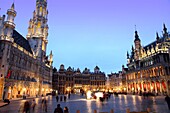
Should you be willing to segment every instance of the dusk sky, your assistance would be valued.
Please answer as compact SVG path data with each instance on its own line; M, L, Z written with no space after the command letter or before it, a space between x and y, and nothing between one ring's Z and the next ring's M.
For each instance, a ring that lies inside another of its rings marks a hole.
M59 68L60 64L64 64L66 69L69 66L76 68L74 69L80 68L81 72L86 67L93 71L94 67L98 65L101 71L107 74L120 71L122 65L126 65L126 54L128 50L130 52L132 44L134 44L134 39L135 25L140 37L142 45L144 46L156 40L156 33L157 31L161 37L162 33L163 23L165 23L169 32L170 26L170 0L48 0L48 9L49 13L48 18L49 32L47 50L48 55L52 49L54 56L54 60L53 67ZM4 0L0 0L0 15L6 14L7 9L9 9L14 1L15 1L15 8L17 12L17 15L15 19L16 30L26 38L29 19L33 17L33 12L35 9L36 4L36 0Z

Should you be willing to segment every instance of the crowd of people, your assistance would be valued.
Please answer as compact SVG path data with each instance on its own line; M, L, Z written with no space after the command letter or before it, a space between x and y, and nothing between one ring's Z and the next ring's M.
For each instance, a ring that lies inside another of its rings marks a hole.
M20 107L18 112L21 113L30 113L32 109L33 113L36 105L35 99L34 99L31 101L26 100Z
M19 109L19 113L34 113L35 108L37 104L36 103L35 99L30 100L32 101L27 100L21 105ZM66 99L70 99L70 94L68 94L68 98L66 95L56 95L56 100L57 106L54 111L54 113L69 113L69 110L67 106L66 106L63 108L60 106L59 101L62 102L62 101L65 102L68 100ZM48 104L46 97L42 97L41 102L40 100L41 104L41 107L44 112L47 112L47 107L48 109L47 102ZM108 100L110 98L110 94L107 94L107 93L103 95L103 98L100 98L100 101ZM170 98L167 94L165 97L165 102L166 100L169 109L170 111ZM146 96L148 95L143 95L145 99L145 96L148 97Z
M19 109L18 112L21 113L34 113L35 108L37 104L36 103L35 99L31 99L33 100L27 100L23 103L21 104ZM59 100L61 103L62 101L66 102L67 98L67 96L65 95L59 95L61 96L57 95L56 96L56 102L58 103L56 109L55 107L54 113L69 113L68 107L66 106L62 109L60 106L59 102L58 104ZM41 110L42 108L43 112L47 112L48 111L47 107L48 109L47 102L48 104L46 97L42 96L42 98L40 102L41 104ZM70 94L68 94L68 98L70 98Z

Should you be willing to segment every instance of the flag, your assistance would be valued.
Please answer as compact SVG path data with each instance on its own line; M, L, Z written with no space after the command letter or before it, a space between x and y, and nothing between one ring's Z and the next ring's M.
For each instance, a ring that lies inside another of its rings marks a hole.
M12 71L10 70L9 69L6 77L7 78L9 78L11 75Z

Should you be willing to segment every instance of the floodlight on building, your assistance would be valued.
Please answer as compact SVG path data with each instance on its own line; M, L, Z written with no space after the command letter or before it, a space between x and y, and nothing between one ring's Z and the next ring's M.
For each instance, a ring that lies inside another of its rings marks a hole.
M134 90L133 86L132 89L133 90Z
M26 91L26 88L23 88L23 91Z
M40 90L38 89L37 87L36 91Z

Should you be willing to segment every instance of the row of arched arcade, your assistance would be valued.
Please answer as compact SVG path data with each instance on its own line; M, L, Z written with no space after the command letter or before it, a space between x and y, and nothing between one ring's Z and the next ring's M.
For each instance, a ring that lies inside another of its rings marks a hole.
M170 81L160 80L162 81L147 81L135 82L131 82L127 84L127 88L128 86L127 91L129 93L135 93L146 92L150 92L155 94L162 95L169 93L170 83Z

